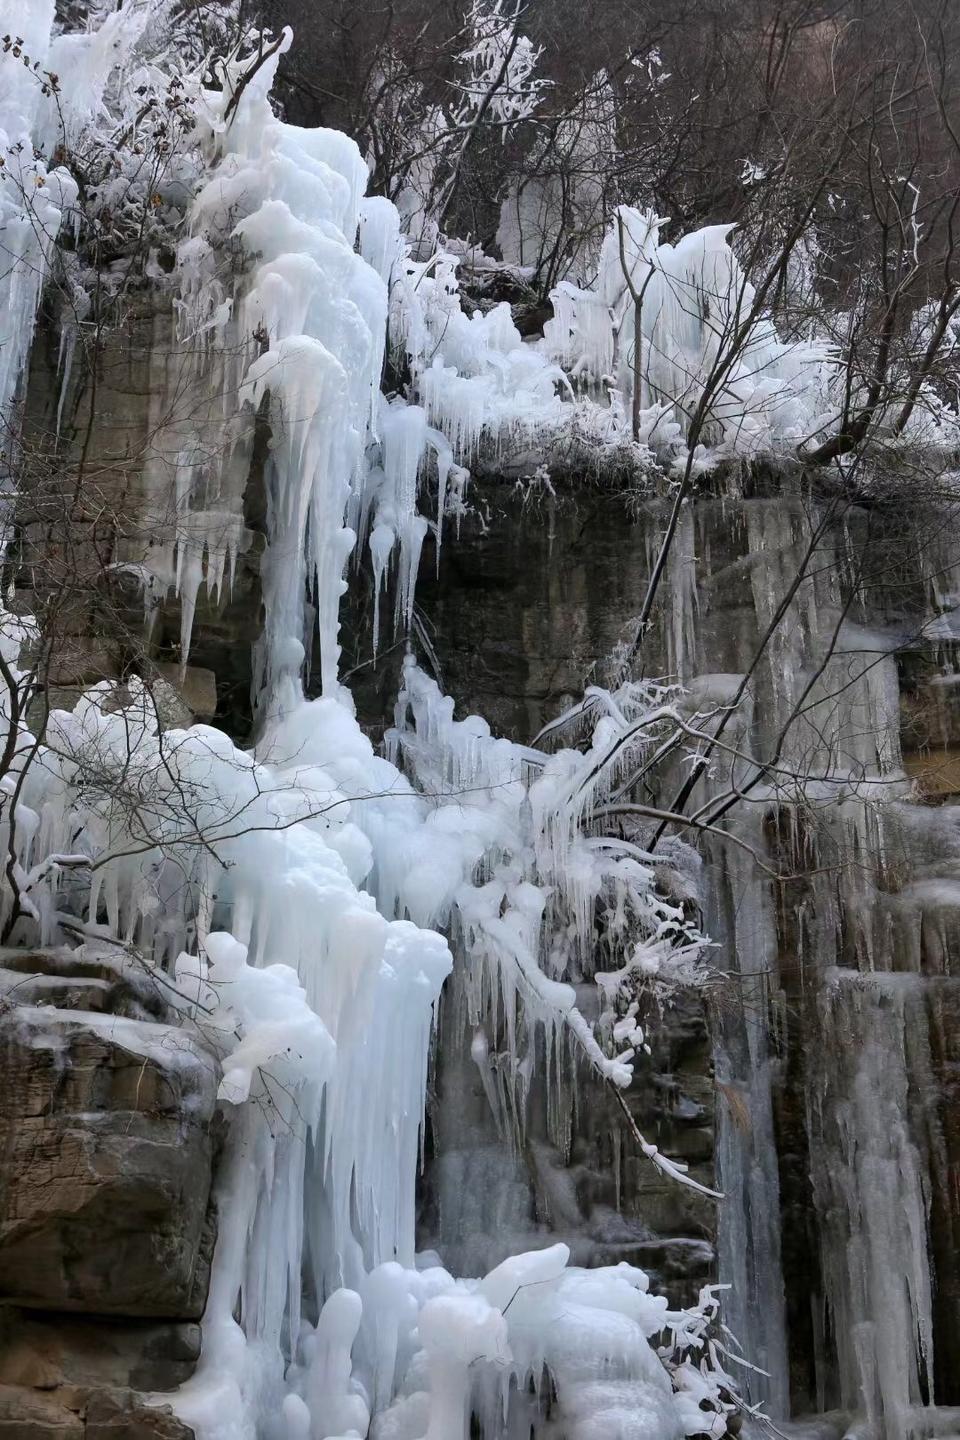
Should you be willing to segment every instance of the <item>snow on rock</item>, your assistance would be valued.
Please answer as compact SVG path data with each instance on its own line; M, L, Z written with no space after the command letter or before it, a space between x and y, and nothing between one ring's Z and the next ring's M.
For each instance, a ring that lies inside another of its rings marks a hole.
M402 350L411 371L414 391L423 403L431 422L447 436L457 457L470 464L478 458L482 448L502 457L561 421L566 409L562 395L569 390L563 370L537 348L523 341L513 322L509 306L504 301L485 313L478 310L468 316L462 308L457 273L459 257L440 249L428 261L418 262L405 257L395 265L391 285L391 337Z

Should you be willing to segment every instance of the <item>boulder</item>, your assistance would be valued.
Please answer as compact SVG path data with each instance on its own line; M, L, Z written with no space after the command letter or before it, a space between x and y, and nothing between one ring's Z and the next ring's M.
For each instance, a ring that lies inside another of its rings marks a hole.
M152 1392L175 1389L193 1374L200 1354L201 1326L192 1322L162 1322L115 1317L51 1313L4 1307L0 1312L0 1385L22 1386L48 1391L64 1387L131 1388Z
M2 1384L0 1388L0 1440L84 1440L84 1424L80 1414L63 1403L55 1394L34 1390L24 1386Z
M193 1440L193 1430L177 1418L169 1406L149 1404L138 1393L125 1389L87 1391L82 1388L51 1392L37 1391L21 1385L0 1384L0 1440Z
M85 1413L85 1440L193 1440L193 1431L176 1416L169 1406L147 1405L134 1392L114 1391L98 1391L89 1398Z
M0 1300L21 1306L95 1314L199 1320L205 1299L212 1246L210 1200L217 1061L200 1041L175 1023L99 1012L97 988L88 976L73 996L91 1009L63 1008L62 1004L15 1004L17 987L9 987L0 1016ZM59 984L49 996L61 1002L70 992ZM33 998L41 1000L43 987L33 980Z

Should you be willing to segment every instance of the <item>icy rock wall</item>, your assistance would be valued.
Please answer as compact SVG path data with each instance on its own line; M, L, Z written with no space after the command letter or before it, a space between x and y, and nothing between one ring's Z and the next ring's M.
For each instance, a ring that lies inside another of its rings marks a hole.
M710 505L690 516L672 565L670 605L664 619L665 654L694 690L730 699L751 667L749 751L771 762L733 827L791 881L772 886L749 857L711 839L710 932L721 938L733 992L717 1004L714 1030L720 1094L717 1170L729 1200L720 1217L720 1273L732 1281L730 1321L770 1380L747 1377L749 1391L767 1395L772 1413L838 1408L865 1415L879 1436L926 1434L931 1402L954 1403L955 1284L937 1238L944 1214L953 1212L942 1138L949 1125L951 1090L926 1018L942 1012L951 945L926 939L952 929L956 840L949 785L941 788L942 810L921 807L904 780L900 684L911 663L952 670L950 650L929 638L930 615L940 610L932 577L956 564L956 546L936 539L938 522L921 516L909 539L860 512L836 516L758 497L726 510L731 538L723 537ZM749 767L725 757L703 784L717 793L749 778ZM804 567L807 573L761 654L781 602Z
M243 533L243 505L258 416L268 415L261 721L255 753L240 752L222 731L161 725L144 687L131 677L119 702L108 680L51 717L45 749L22 789L17 860L30 900L26 914L44 939L99 934L137 952L171 990L186 1025L208 1036L220 1059L217 1099L232 1118L216 1185L219 1222L198 1369L175 1398L180 1419L207 1437L379 1435L384 1440L451 1440L477 1419L485 1432L659 1437L725 1430L728 1405L685 1353L699 1352L715 1306L709 1294L697 1310L672 1313L642 1271L625 1263L587 1273L571 1267L565 1243L510 1257L481 1277L459 1278L415 1249L414 1202L432 1012L451 960L445 941L427 925L450 922L451 899L438 876L467 893L461 922L495 940L486 950L525 974L529 1001L541 1001L549 1041L564 1014L600 1075L621 1085L629 1079L629 1055L606 1057L576 1007L573 988L541 974L524 949L545 901L518 871L503 882L512 910L470 880L490 849L509 853L524 795L521 749L492 739L478 720L457 730L441 693L405 670L406 695L425 700L417 743L442 770L452 737L458 778L506 795L474 805L467 827L443 822L361 735L339 678L338 622L345 561L368 517L364 481L376 475L375 560L399 541L400 596L410 596L425 525L415 514L418 465L428 442L436 454L440 530L452 449L417 406L382 407L377 394L386 330L385 280L354 251L365 172L355 146L341 135L281 125L266 100L274 66L224 72L224 88L203 97L208 180L196 198L180 254L180 346L193 358L187 407L160 416L155 454L142 479L147 502L172 518L145 560L123 559L147 597L173 591L180 600L182 670L189 657L197 595L230 587ZM91 804L82 780L89 755L136 778L149 810L148 843L136 845L123 808ZM71 842L94 873L68 898L56 864L34 862ZM634 866L649 933L683 917ZM305 702L300 682L306 633L319 632L321 699ZM610 861L584 853L572 887L591 916L594 879ZM519 348L504 313L479 332L499 354ZM228 241L252 263L229 288L220 265ZM533 362L552 404L552 366Z
M857 1414L886 1440L944 1425L929 1404L954 1405L960 1319L956 1280L956 978L958 903L955 664L952 615L957 550L949 516L918 516L910 531L854 507L838 515L797 493L788 473L751 490L687 506L645 659L650 672L682 675L695 702L728 703L757 657L738 723L725 733L731 747L770 757L787 725L777 765L736 824L759 857L718 841L709 844L705 918L724 977L712 1000L717 1131L711 1150L727 1201L718 1209L719 1274L731 1283L724 1314L754 1364L771 1373L737 1376L774 1416L832 1412L841 1435ZM436 582L427 564L421 591L449 691L510 734L528 736L576 695L583 676L599 679L636 611L663 519L656 503L632 515L608 492L527 496L495 484L477 492L482 521L465 521L459 545L442 559ZM443 1207L470 1207L471 1224L495 1237L506 1227L572 1226L585 1250L608 1240L598 1228L604 1198L587 1177L598 1168L583 1147L603 1128L591 1101L572 1117L572 1158L564 1165L536 1139L519 1163L507 1166L490 1127L463 1134L444 1114L483 1113L470 1057L458 1058L448 1019L438 1067L436 1153L428 1170L422 1225L432 1244L444 1229ZM636 1202L659 1237L647 1252L655 1272L670 1259L665 1237L710 1237L694 1216L653 1204L642 1172L623 1173L621 1216ZM766 650L760 644L803 565L810 570ZM357 687L360 709L373 723L383 702L372 674ZM716 793L729 783L731 760L724 759L707 781ZM651 1128L670 1124L669 1102L648 1112ZM680 1060L675 1076L689 1095L697 1094ZM733 769L743 781L753 772L741 759ZM786 877L774 885L762 864Z
M4 159L4 173L0 180L0 222L3 226L6 261L0 291L8 334L0 354L0 414L4 414L13 397L30 349L37 309L51 254L65 213L77 195L76 181L61 167L49 167L34 157L34 143L47 126L49 105L42 84L30 66L43 70L50 61L54 0L12 0L3 17L9 32L23 42L3 58L3 92L0 101L0 152Z
M509 393L529 370L530 394L553 416L557 372L521 348L506 314L462 318L449 264L422 280L432 309L407 312L405 339L455 321L450 350L418 378L426 406L382 407L377 397L393 230L381 207L361 209L362 165L344 138L278 124L268 106L266 65L234 116L209 96L209 172L179 257L183 282L182 341L193 347L210 412L175 420L145 488L173 516L155 556L141 564L143 587L180 596L182 663L187 661L198 593L228 587L239 551L257 416L269 412L262 671L265 722L256 757L244 756L217 732L187 731L179 741L183 778L204 780L267 831L279 817L284 838L217 837L230 879L198 887L204 903L155 927L140 868L115 865L98 881L111 927L141 941L149 934L181 983L215 1010L218 987L228 987L223 1102L240 1108L220 1195L225 1220L206 1320L206 1360L181 1402L192 1423L212 1434L245 1435L260 1427L291 1437L366 1429L373 1412L380 1436L450 1440L478 1413L489 1433L541 1423L521 1398L547 1365L557 1386L557 1416L570 1435L699 1433L704 1411L676 1400L649 1340L667 1318L638 1270L585 1276L566 1267L566 1245L509 1260L479 1281L461 1281L433 1262L414 1267L413 1192L431 1010L449 961L439 937L390 917L399 909L440 924L423 877L430 862L455 873L451 844L431 851L425 807L360 736L339 683L339 607L347 555L367 531L378 584L398 549L397 618L410 621L414 579L429 526L417 510L419 466L429 446L436 469L438 546L454 459L519 426ZM948 810L935 825L911 803L901 764L897 651L952 646L950 589L940 589L937 634L924 627L927 596L846 602L863 540L855 517L818 534L816 574L778 620L779 602L809 547L817 506L776 495L687 508L669 568L660 630L644 661L718 704L740 696L740 739L769 763L738 839L809 872L810 901L795 915L743 859L714 844L710 911L731 972L732 999L714 1024L725 1115L717 1154L728 1198L720 1233L721 1269L735 1282L732 1327L770 1380L751 1382L779 1414L792 1403L860 1409L890 1439L925 1425L925 1402L950 1391L936 1350L950 1343L950 1279L930 1215L952 1216L940 1052L913 1046L926 970L950 971L955 855ZM564 1227L592 1261L649 1241L616 1218L622 1196L588 1196L607 1157L587 1156L577 1185L531 1143L547 1207L532 1217L514 1166L477 1167L498 1205L453 1222L480 1232L467 1267L491 1264L482 1232L495 1226L540 1240ZM792 1183L781 1141L791 1123L804 1156L820 1271L812 1286L792 1269L782 1211ZM579 663L560 675L529 634L518 650L536 688L505 695L497 662L486 679L499 706L523 713L575 695L585 677ZM310 588L316 601L321 700L306 706L299 689ZM269 1061L285 1085L279 1135L249 1101L256 1074ZM625 568L642 582L661 517L654 506L627 531L639 543ZM790 1044L791 963L802 956L800 1045L817 1036L816 1065ZM111 742L109 719L92 700L58 726ZM251 267L229 291L218 268L217 241L238 242ZM585 608L610 629L612 594L584 583ZM785 1115L783 1063L794 1064L805 1113ZM906 1261L906 1285L893 1285L882 1262L892 1248ZM858 982L860 971L908 975L901 988ZM696 1101L681 1093L673 1119L698 1120ZM144 728L137 760L149 767L155 736ZM424 862L412 887L398 856ZM724 264L721 235L697 243ZM51 806L43 821L53 839L64 816ZM434 1190L446 1211L458 1177ZM368 264L353 251L361 214ZM583 1193L593 1203L592 1230L582 1227ZM537 1285L543 1304L512 1300ZM876 1037L903 1063L885 1064ZM305 1112L309 1145L293 1131ZM733 778L753 780L741 756ZM928 1098L911 1112L911 1086Z

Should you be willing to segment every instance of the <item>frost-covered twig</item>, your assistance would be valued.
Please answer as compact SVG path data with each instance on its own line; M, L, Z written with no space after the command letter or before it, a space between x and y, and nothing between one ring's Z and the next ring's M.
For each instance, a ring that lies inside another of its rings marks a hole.
M724 1199L724 1194L704 1185L690 1176L684 1163L670 1160L654 1145L644 1138L632 1116L621 1088L609 1081L611 1090L629 1128L641 1151L655 1166L672 1179L710 1198L720 1201Z

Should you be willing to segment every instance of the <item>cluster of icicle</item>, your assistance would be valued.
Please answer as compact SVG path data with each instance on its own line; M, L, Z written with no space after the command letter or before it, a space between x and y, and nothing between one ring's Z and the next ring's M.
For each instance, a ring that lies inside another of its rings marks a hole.
M546 347L572 376L597 385L607 380L632 404L637 373L641 389L639 440L661 451L688 434L704 389L718 365L723 368L722 381L710 405L709 438L718 453L752 455L810 435L829 417L820 414L827 361L824 346L781 342L770 317L755 305L756 296L728 241L733 225L708 226L670 243L659 238L665 221L652 212L621 205L604 240L595 283L586 290L564 280L550 293L555 315L544 330Z
M5 421L30 348L38 304L60 228L79 191L75 180L63 166L48 166L36 153L37 142L47 138L52 106L44 73L49 65L60 62L56 53L50 58L54 0L13 0L4 8L4 24L11 37L20 41L6 55L0 101L0 228L4 256L0 269L0 313L3 317L3 336L0 345L0 413ZM10 440L3 435L0 447L5 450Z
M594 898L606 886L640 938L626 965L655 970L673 951L683 915L655 898L643 856L577 843L574 834L587 792L575 773L584 756L546 758L491 739L478 720L455 726L449 702L408 666L398 744L422 782L432 764L445 779L434 804L363 737L337 675L337 617L346 556L366 526L383 559L397 538L412 581L416 471L428 446L446 480L470 430L466 421L381 401L378 388L389 314L386 278L353 250L363 213L367 245L392 229L361 206L366 171L354 144L339 134L278 123L267 100L277 56L238 89L240 66L224 68L225 90L200 99L210 168L181 251L184 335L197 364L214 363L222 387L208 406L178 417L151 483L159 494L166 469L176 522L165 556L188 602L232 564L252 411L266 406L273 438L269 466L269 545L264 565L266 714L252 754L209 726L160 732L152 695L131 681L122 697L106 682L50 721L46 746L26 771L12 770L2 843L16 848L20 908L43 943L90 938L137 946L222 1064L220 1098L232 1118L218 1185L219 1230L198 1371L174 1400L201 1440L465 1439L473 1416L487 1438L563 1435L572 1440L671 1440L726 1430L727 1384L710 1331L717 1304L709 1290L693 1310L673 1313L634 1267L577 1271L562 1245L510 1259L482 1279L453 1278L433 1256L415 1255L414 1205L433 1010L451 963L447 942L431 927L458 924L516 1021L517 991L537 1021L561 1013L594 1063L618 1085L630 1081L630 1048L610 1059L578 1016L559 973L572 954L556 954L553 975L538 968L547 932L538 933L551 882L578 917L573 953L583 956ZM309 703L301 690L308 581L316 601L324 695ZM254 263L234 288L224 279L221 238L237 240ZM14 676L28 625L4 613L3 653ZM644 1043L629 1006L615 1040ZM221 465L204 464L219 410ZM611 750L608 714L587 764ZM543 768L537 789L523 767ZM429 420L453 425L449 440Z
M476 990L497 996L522 1085L524 1034L539 1025L559 1052L562 1031L614 1084L629 1084L633 1044L644 1044L633 1007L614 1023L620 986L631 967L651 976L672 963L695 963L698 941L675 945L683 915L652 894L652 880L628 845L619 860L576 841L570 826L583 771L614 748L602 724L587 755L562 751L549 757L492 738L479 718L457 723L433 682L409 666L397 742L423 781L432 766L439 791L428 800L368 744L340 696L303 701L295 670L280 677L281 703L253 756L207 726L157 736L150 699L111 713L106 685L52 720L50 750L29 773L17 809L23 887L43 938L127 939L163 958L186 1024L221 1055L220 1099L234 1117L218 1184L219 1231L198 1372L174 1398L178 1411L204 1440L369 1436L385 1440L464 1438L473 1415L487 1437L564 1435L569 1440L650 1440L725 1432L728 1409L722 1354L710 1336L717 1303L708 1289L692 1311L674 1312L629 1265L586 1272L568 1266L565 1245L514 1257L479 1281L452 1277L435 1257L414 1252L414 1203L433 1008L451 964L447 943L427 924L460 930ZM540 969L549 886L538 884L539 866L564 884L567 910L578 910L605 887L632 940L622 971L605 975L613 1041L626 1048L609 1058L575 1008L573 988ZM90 883L78 886L76 864L88 856Z
M617 694L593 687L584 708L586 747L548 753L494 737L480 716L454 720L452 700L408 656L388 747L432 805L425 830L427 850L407 877L408 905L416 884L451 908L463 938L474 1019L492 1015L495 1029L501 1018L516 1072L523 1072L518 1002L529 1024L546 1033L548 1057L559 1052L568 1036L600 1074L622 1087L631 1083L635 1044L644 1044L640 1027L620 1024L633 982L695 983L706 942L687 922L682 908L657 892L653 867L664 862L633 840L605 833L591 820L630 770L655 747L673 707L660 704L657 686L629 685ZM595 977L604 998L604 1023L629 1046L616 1055L606 1056L576 1006L572 981ZM607 921L598 935L596 917L601 903ZM680 861L695 864L697 857L685 849ZM434 844L437 833L446 837L442 847Z
M607 393L620 429L663 461L687 452L702 403L693 462L702 470L724 459L787 452L837 429L848 406L867 403L865 393L850 381L831 344L813 334L805 339L782 339L731 245L732 224L707 226L670 242L660 238L667 221L649 209L619 206L603 241L595 274L583 288L564 279L549 293L554 315L545 326L542 350L591 395ZM886 426L895 419L895 409L878 416L878 434L901 445L951 452L957 444L957 417L927 384L917 411L902 434ZM917 349L929 331L929 315L916 321Z
M468 317L461 307L456 256L440 250L427 263L412 260L395 205L380 197L364 198L367 170L354 143L338 132L304 129L275 120L262 87L250 85L227 120L221 92L201 92L198 104L210 172L190 210L190 235L179 245L181 381L147 460L145 486L159 524L150 555L136 560L148 599L173 590L181 599L181 657L186 664L198 592L204 582L211 597L231 581L244 536L243 503L257 412L269 394L271 423L277 425L266 477L272 544L262 573L267 624L258 688L270 692L275 660L289 636L308 643L313 619L306 614L299 558L306 553L319 626L322 684L329 689L337 678L337 610L347 558L368 550L375 592L374 646L379 641L381 595L393 581L395 625L409 628L422 547L431 528L439 555L446 518L461 515L470 466L479 455L531 450L539 435L560 429L572 410L557 393L567 385L561 367L521 340L506 303ZM408 396L387 398L379 390L388 348L395 365L409 376ZM223 66L224 95L240 80L242 60ZM250 269L238 282L230 263L239 248Z

